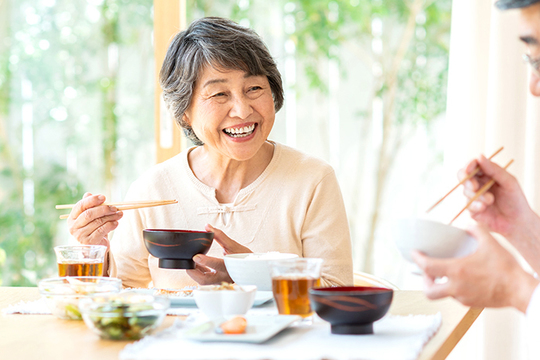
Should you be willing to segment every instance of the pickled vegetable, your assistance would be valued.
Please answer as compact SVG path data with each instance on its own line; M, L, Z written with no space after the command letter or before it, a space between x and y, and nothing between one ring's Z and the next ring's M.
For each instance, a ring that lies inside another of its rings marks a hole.
M245 332L247 325L247 321L244 317L238 316L237 316L220 324L219 328L220 328L222 334L241 334Z

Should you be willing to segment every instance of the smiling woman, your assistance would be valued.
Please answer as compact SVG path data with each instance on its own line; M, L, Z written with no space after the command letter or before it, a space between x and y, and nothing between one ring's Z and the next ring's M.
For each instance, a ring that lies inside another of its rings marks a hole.
M301 257L324 258L321 281L324 286L352 284L352 261L349 229L341 192L333 169L322 161L267 139L273 127L276 111L282 107L283 93L280 74L265 45L254 31L225 19L212 17L198 20L174 38L169 47L160 76L164 97L177 122L197 145L148 170L129 189L126 200L176 198L179 203L170 206L126 212L125 216L114 207L102 206L105 197L88 194L74 207L68 220L71 232L81 243L109 243L108 233L117 227L114 238L110 243L110 275L121 278L125 286L140 287L178 288L195 284L210 284L232 281L224 265L223 254L276 251L296 254ZM215 243L206 255L199 254L194 257L196 268L186 272L159 268L157 259L148 254L142 238L142 230L147 228L205 230L214 232Z

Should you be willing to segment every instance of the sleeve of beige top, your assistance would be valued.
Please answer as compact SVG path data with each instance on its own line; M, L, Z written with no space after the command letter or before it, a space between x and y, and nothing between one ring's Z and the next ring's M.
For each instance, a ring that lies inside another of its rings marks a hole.
M148 258L149 254L144 244L142 236L143 222L139 210L124 211L124 215L119 224L112 238L110 246L110 269L109 273L111 277L116 277L121 279L124 287L148 287L151 280L151 275L148 266ZM131 195L134 191L130 191L126 197L126 202L138 197Z
M302 232L303 257L318 257L324 259L322 270L321 286L340 286L353 284L353 272L351 242L349 228L344 203L337 179L333 170L319 182L315 188L312 197L305 219Z

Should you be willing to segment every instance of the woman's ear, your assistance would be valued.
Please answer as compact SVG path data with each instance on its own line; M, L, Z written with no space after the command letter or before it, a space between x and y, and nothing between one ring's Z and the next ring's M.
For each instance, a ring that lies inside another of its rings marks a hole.
M186 110L182 116L182 121L187 124L191 126L190 120Z

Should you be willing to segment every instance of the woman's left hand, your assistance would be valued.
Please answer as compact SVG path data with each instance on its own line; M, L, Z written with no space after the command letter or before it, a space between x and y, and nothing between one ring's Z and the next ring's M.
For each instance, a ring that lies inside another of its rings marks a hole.
M252 253L252 251L248 248L231 239L222 231L213 227L209 224L205 225L205 230L214 233L214 239L223 249L224 255L230 254L247 253Z
M226 269L223 259L207 256L202 254L198 254L193 257L193 259L196 264L196 268L193 270L186 270L187 274L200 285L220 284L224 282L232 283L233 281L230 277Z
M225 266L223 259L207 256L202 254L198 254L193 257L196 267L194 270L187 270L187 274L198 283L202 285L215 284L220 284L223 282L233 283L233 281L229 275ZM214 239L223 249L224 255L238 253L251 253L251 250L228 237L224 232L207 224L204 230L214 232Z

